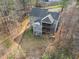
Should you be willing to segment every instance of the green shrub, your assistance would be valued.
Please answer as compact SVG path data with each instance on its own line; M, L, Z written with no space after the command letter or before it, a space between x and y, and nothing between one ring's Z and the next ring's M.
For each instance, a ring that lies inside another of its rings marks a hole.
M64 7L66 7L68 3L69 0L61 0L60 4Z
M26 37L32 37L33 35L33 29L31 28L29 28L27 32L26 30L24 33L24 37L28 36Z
M13 55L11 55L13 54L9 55L7 59L15 59Z
M55 54L51 55L51 59L72 59L72 56L68 49L64 48L66 49L61 49L56 52Z
M43 59L49 59L51 58L47 55L43 55L42 58Z

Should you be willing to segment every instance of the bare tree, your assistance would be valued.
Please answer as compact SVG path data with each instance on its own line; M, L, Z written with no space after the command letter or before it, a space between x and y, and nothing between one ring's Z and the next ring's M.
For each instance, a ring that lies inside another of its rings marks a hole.
M55 34L55 40L51 43L50 43L46 49L46 51L45 52L50 54L51 52L53 54L54 53L60 48L65 48L69 49L70 53L73 55L73 59L78 59L79 53L79 47L78 49L79 45L79 40L78 42L79 36L78 38L79 34L78 31L79 29L78 24L79 26L78 20L79 22L79 16L78 18L79 14L79 9L76 8L77 1L75 0L69 0L68 5L67 3L67 8L66 6L60 16L60 24L58 32Z

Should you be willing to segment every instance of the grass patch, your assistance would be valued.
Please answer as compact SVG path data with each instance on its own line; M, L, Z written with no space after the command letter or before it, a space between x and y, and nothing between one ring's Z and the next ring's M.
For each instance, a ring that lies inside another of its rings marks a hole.
M24 37L33 37L33 29L31 28L29 28L27 32L26 30L24 33Z
M58 50L55 54L51 56L51 59L72 59L72 55L67 48L63 48L63 49Z
M13 57L15 56L11 54L6 58L9 59L16 59Z
M43 58L41 59L72 59L72 55L67 48L62 48L64 49L60 49L53 54L52 55L48 54L43 55Z
M6 40L5 40L3 44L6 48L10 48L10 47L12 44L12 42L8 39Z
M8 36L4 35L0 35L0 43L6 40L7 40Z
M62 8L62 5L58 5L54 6L50 6L46 8Z

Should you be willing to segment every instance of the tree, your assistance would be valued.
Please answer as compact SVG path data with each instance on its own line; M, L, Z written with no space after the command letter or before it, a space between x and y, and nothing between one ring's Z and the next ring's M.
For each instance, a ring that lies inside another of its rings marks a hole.
M76 39L79 39L78 37L79 35L79 31L78 33L79 27L79 21L78 23L79 19L79 16L78 18L79 14L79 9L76 8L77 1L75 0L69 0L67 6L62 12L60 16L60 23L57 33L55 33L55 40L51 43L49 44L46 50L46 54L50 55L48 54L52 53L50 54L54 54L58 51L57 50L64 48L66 48L71 54L73 59L78 59L79 53L79 47L78 49L79 45L78 47L79 43L78 44L79 41ZM76 41L75 44L72 42ZM75 39L74 37L75 35Z
M64 7L67 6L69 0L61 0L60 4Z

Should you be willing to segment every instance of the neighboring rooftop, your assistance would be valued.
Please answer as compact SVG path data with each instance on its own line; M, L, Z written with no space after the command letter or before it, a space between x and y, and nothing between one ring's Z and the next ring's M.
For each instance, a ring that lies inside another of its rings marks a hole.
M40 0L40 2L58 2L62 0L60 0Z

